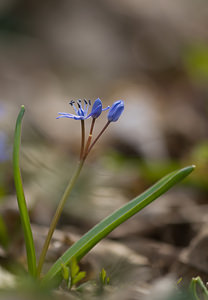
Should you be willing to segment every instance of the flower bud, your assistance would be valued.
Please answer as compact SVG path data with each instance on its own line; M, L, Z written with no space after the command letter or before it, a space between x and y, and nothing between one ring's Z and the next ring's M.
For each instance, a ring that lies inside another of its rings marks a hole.
M92 109L90 115L91 117L96 119L97 118L99 117L102 112L102 103L100 99L98 98L97 98L94 103L92 107Z
M109 111L108 116L108 121L111 122L116 122L118 120L124 109L124 102L121 100L117 100L119 101L114 102L112 106Z

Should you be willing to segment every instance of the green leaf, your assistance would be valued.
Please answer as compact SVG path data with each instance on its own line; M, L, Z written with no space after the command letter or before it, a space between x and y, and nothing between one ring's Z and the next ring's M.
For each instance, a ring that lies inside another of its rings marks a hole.
M71 289L72 287L73 286L83 279L86 276L86 272L79 272L80 269L75 258L73 258L69 263L69 267L65 265L62 262L61 267L61 274L64 280L66 281L68 289Z
M195 298L195 300L200 300L202 295L205 296L202 298L208 300L208 291L206 287L203 282L199 276L198 276L194 278L192 278L192 279L189 287L190 291ZM201 296L199 297L198 298L197 290L197 286L201 289L200 291Z
M69 264L70 268L71 274L72 279L78 274L80 269L78 264L77 263L76 258L72 258Z
M68 281L70 276L70 271L69 267L65 266L67 265L61 264L62 272L62 276L65 281Z
M43 279L43 284L48 282L48 281L60 278L61 265L62 263L66 264L74 258L78 261L85 255L101 240L122 223L141 210L157 198L163 194L173 186L191 173L196 166L189 166L179 170L175 171L167 175L139 196L134 199L107 217L99 223L83 236L66 251L54 264L50 269Z
M103 285L104 283L105 285L106 276L107 276L106 272L104 268L103 267L100 273L100 279Z
M70 268L71 282L71 287L73 286L81 280L86 276L86 272L81 271L80 273L80 268L77 262L76 258L72 258L72 259L69 264Z
M110 281L110 279L111 278L107 277L107 275L106 271L103 267L100 273L100 281L102 285L108 285Z
M25 110L24 106L21 106L21 108L19 114L17 118L14 138L13 157L13 164L14 180L16 191L20 215L24 236L26 247L28 267L28 270L31 275L36 276L36 259L34 243L32 233L27 207L25 199L24 193L21 176L19 162L19 155L21 139L21 129L22 121Z
M86 274L86 272L84 271L79 272L74 278L73 277L72 285L74 285L78 283L80 281L85 278Z

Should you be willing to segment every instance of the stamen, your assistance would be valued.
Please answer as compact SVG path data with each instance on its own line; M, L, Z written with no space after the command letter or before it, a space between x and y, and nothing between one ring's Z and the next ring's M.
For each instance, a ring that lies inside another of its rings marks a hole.
M80 103L77 101L78 108L80 109L81 107Z
M84 113L86 113L86 108L88 103L87 103L86 99L83 99L84 103Z
M91 105L91 100L88 100L89 105Z
M73 105L75 102L76 101L72 100L68 103L72 106L73 106Z

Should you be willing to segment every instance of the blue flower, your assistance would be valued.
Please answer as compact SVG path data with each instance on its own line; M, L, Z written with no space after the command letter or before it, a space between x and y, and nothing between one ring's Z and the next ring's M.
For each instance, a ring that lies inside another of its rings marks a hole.
M119 101L114 102L110 109L107 118L108 116L108 121L111 122L116 122L118 120L124 109L124 102L121 100L117 100Z
M97 98L94 103L92 107L91 113L88 114L89 106L91 105L91 101L83 100L84 104L84 106L83 107L82 102L79 98L76 103L77 103L77 108L75 105L75 101L70 101L70 105L73 107L76 114L72 114L63 112L57 113L60 115L55 119L64 118L69 118L77 120L83 120L87 119L91 117L95 119L99 117L102 112L103 111L108 109L111 107L108 107L104 109L102 107L102 103L100 99L98 98Z
M100 99L98 98L97 98L94 103L92 109L91 113L90 114L91 117L94 118L98 118L102 112L102 111L107 109L110 107L108 107L105 109L102 109L102 103Z

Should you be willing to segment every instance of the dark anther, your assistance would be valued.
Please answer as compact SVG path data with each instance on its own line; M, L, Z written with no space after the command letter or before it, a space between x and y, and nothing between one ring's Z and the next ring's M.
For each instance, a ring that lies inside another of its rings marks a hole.
M78 101L77 103L79 110L81 107L81 106Z
M89 104L90 106L91 104L91 100L88 100Z
M75 103L74 99L73 101L72 99L69 103L71 106Z
M85 99L84 98L84 103L87 104L88 104L87 100Z
M81 103L82 102L81 99L78 99L77 102Z

